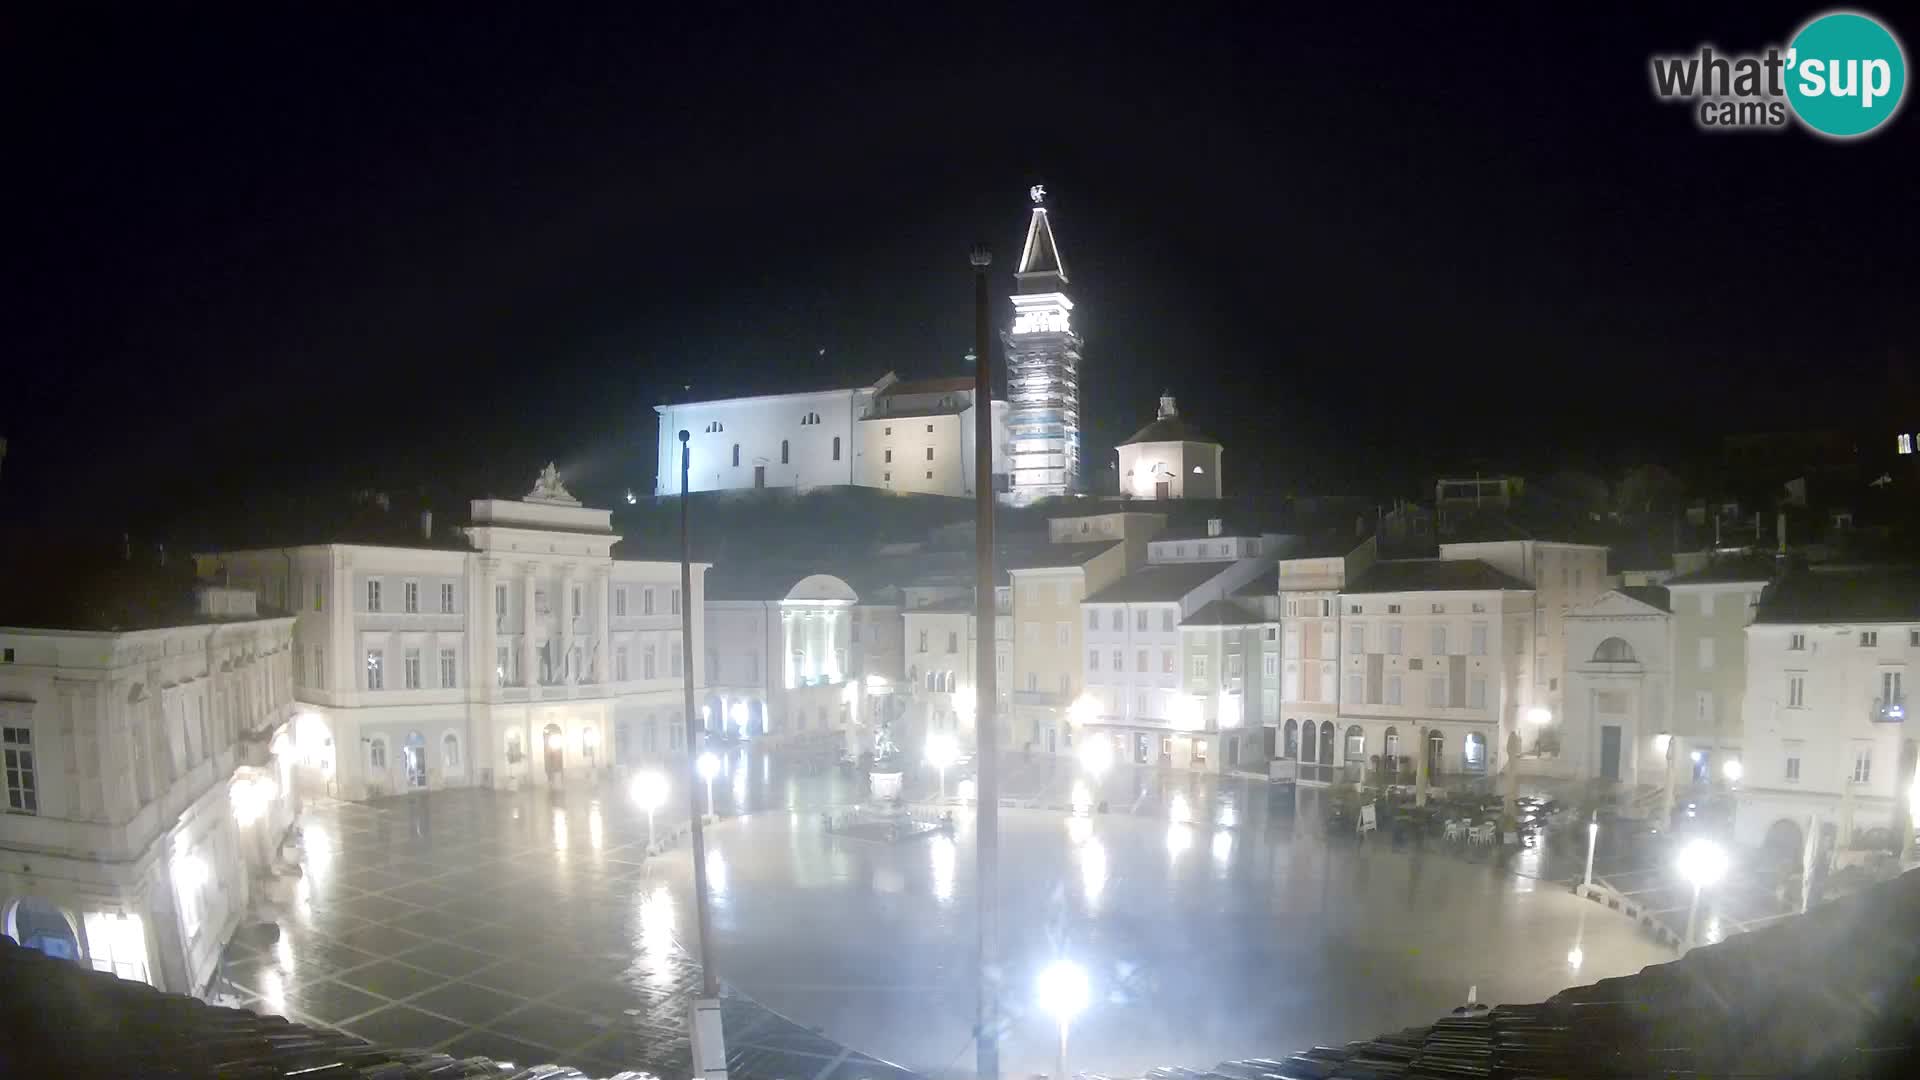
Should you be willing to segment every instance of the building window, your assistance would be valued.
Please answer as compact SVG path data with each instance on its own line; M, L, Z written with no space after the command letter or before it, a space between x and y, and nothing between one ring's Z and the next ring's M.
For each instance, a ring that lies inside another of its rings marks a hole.
M1442 707L1446 705L1446 680L1444 676L1433 676L1428 679L1428 707Z
M1056 624L1056 645L1059 647L1065 647L1069 644L1070 638L1070 625L1065 622L1060 622Z
M1300 632L1297 628L1289 627L1286 631L1283 644L1284 653L1289 658L1298 658L1301 654Z
M1386 696L1385 705L1403 705L1403 685L1402 676L1398 674L1389 674L1386 679L1385 692Z
M1098 650L1090 650L1088 654L1088 671L1097 673L1100 669L1100 655Z
M37 815L37 779L30 729L25 727L6 727L0 730L0 758L4 759L5 778L7 789L7 813Z
M614 609L613 614L617 617L623 617L627 615L628 596L626 587L622 586L614 590Z
M570 589L570 609L571 617L577 619L582 616L583 608L583 591L579 586L575 586Z
M1137 664L1136 671L1143 673L1149 671L1149 655L1148 650L1144 649L1137 650Z
M1896 437L1897 454L1908 455L1914 453L1914 441L1912 433L1899 433Z
M837 461L841 460L841 439L838 435L832 438L832 460Z
M443 764L445 769L449 771L458 771L461 767L461 758L459 740L455 733L449 732L443 736Z
M1402 651L1402 626L1398 624L1392 624L1387 627L1387 636L1386 652L1390 655L1400 655Z
M1124 630L1124 612L1120 609L1116 608L1111 612L1110 625L1113 632L1120 632Z
M1787 707L1796 709L1805 707L1805 676L1801 674L1789 674L1788 681Z
M1365 626L1354 626L1349 629L1348 654L1357 656L1365 654Z
M1208 675L1208 657L1204 654L1197 654L1192 657L1192 678L1197 679L1205 679Z
M1269 651L1262 656L1262 676L1270 679L1277 675L1278 667L1278 657Z
M382 650L376 649L367 649L365 658L366 672L366 690L382 690L384 686L384 655Z
M1136 632L1145 632L1148 628L1148 614L1146 610L1142 609L1136 611Z
M1877 631L1861 631L1859 635L1859 643L1861 647L1873 648L1878 646L1878 635Z
M325 655L324 647L315 645L313 649L312 686L323 689L327 686L327 675L324 660Z
M890 448L883 451L884 455L883 462L890 464L893 459L893 452Z
M642 590L642 615L652 616L655 612L655 592L653 588L647 587Z
M958 635L957 631L949 631L947 639L947 653L954 654L958 653Z
M417 581L405 581L403 588L403 607L405 613L414 614L419 612L419 586Z
M504 620L508 612L508 589L506 585L496 585L494 598L495 602L494 612L498 620Z
M324 595L323 582L319 580L315 580L313 590L313 600L312 604L313 610L317 612L324 610Z
M929 631L925 629L921 629L918 633L918 645L917 652L923 654L929 652L929 643L930 635Z
M1347 677L1345 686L1346 700L1347 704L1359 704L1363 702L1364 692L1364 677L1358 673L1350 673Z
M1431 644L1430 655L1439 657L1448 655L1448 638L1447 627L1440 625L1431 628Z
M1387 614L1400 614L1402 611L1402 606L1398 604L1389 604L1387 608Z
M927 447L925 451L925 460L930 461L934 460L934 452L932 447Z
M890 483L891 479L891 472L883 472L883 481L889 483Z
M629 648L623 645L616 648L614 655L614 680L623 682L629 679Z
M1483 675L1475 675L1470 678L1469 689L1469 706L1475 709L1484 710L1487 706L1487 678Z
M453 583L442 583L440 587L441 611L444 615L455 613L455 589Z
M1470 627L1470 642L1472 655L1479 656L1486 656L1488 648L1488 625L1483 623L1476 623Z
M510 662L510 648L503 645L496 648L496 686L503 687L507 685Z
M369 612L381 612L381 581L377 579L369 579L366 584L366 593L367 597L366 608Z
M683 666L684 662L681 642L675 639L670 646L670 675L677 678L683 676Z
M650 644L644 646L642 652L643 661L642 666L642 678L650 680L657 677L657 655L655 646Z
M731 455L731 461L732 467L738 468L740 464L740 444L732 444Z
M1162 612L1162 631L1167 632L1172 632L1175 628L1175 612L1171 610L1166 610Z
M1806 645L1806 638L1804 633L1794 633L1790 635L1788 647L1789 651L1805 651Z
M1290 618L1298 617L1298 600L1286 600L1285 611L1286 616Z
M1920 629L1909 630L1909 643L1911 647L1920 648Z
M1797 783L1800 778L1801 761L1803 742L1799 740L1787 740L1782 742L1783 760L1783 779L1788 782Z
M1715 666L1715 639L1703 637L1697 642L1698 666L1700 671L1712 671Z
M1872 746L1868 743L1854 743L1851 782L1858 784L1865 784L1870 783L1872 759Z
M680 591L677 587L670 590L670 614L677 615L681 613L681 595Z
M386 753L386 744L384 739L376 737L369 743L369 764L372 770L385 770L387 766Z
M1170 649L1161 649L1161 673L1169 675L1174 674L1175 670L1174 650Z
M781 442L781 464L790 464L790 444L788 440L783 439Z
M456 664L456 651L451 648L442 648L439 653L439 664L440 686L444 688L451 688L456 686L457 669Z
M1300 698L1298 664L1287 664L1282 679L1282 697L1287 700L1296 700Z
M420 648L406 648L403 654L403 680L405 689L419 689L421 685L421 661Z
M1099 628L1098 624L1099 622L1098 611L1093 609L1089 609L1087 615L1088 630L1097 631Z
M1027 692L1037 692L1037 673L1030 671L1026 673L1025 683Z
M1064 698L1071 696L1071 682L1070 675L1066 673L1061 673L1058 677L1058 684L1059 694Z

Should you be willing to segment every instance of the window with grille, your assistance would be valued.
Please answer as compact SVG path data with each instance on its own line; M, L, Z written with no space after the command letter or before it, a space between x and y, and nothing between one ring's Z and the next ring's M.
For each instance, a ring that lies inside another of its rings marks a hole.
M0 755L4 760L5 779L7 788L7 813L37 815L37 776L30 729L25 727L7 727L0 730Z

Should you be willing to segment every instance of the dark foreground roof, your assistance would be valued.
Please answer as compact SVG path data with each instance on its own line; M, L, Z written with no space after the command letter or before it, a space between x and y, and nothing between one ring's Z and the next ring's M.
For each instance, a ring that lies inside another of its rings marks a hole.
M1218 440L1206 434L1176 415L1158 419L1135 432L1132 436L1118 444L1122 446L1150 442L1190 442L1218 444Z
M1844 899L1632 975L1565 990L1542 1003L1464 1010L1434 1023L1339 1046L1319 1046L1285 1058L1229 1061L1208 1070L1155 1069L1151 1080L1269 1080L1302 1076L1323 1080L1419 1078L1550 1077L1603 1080L1649 1077L1890 1077L1915 1075L1920 1056L1920 871Z
M1354 582L1348 584L1343 591L1347 593L1373 593L1437 591L1531 590L1532 586L1477 559L1405 559L1376 562Z
M1756 622L1779 624L1906 622L1920 623L1920 568L1881 569L1852 571L1820 571L1800 570L1788 575L1765 591L1756 613Z

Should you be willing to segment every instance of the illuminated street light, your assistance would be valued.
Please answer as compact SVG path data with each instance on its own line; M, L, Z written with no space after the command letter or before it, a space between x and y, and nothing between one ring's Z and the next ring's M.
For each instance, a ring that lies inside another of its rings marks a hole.
M705 783L707 798L707 812L710 816L715 814L712 782L721 770L721 761L712 751L705 751L699 755L696 761L696 769L698 774Z
M924 752L928 763L935 767L939 775L941 802L945 799L944 775L947 768L956 762L959 756L959 749L956 739L949 733L935 733L927 738Z
M1526 719L1531 723L1538 725L1545 725L1552 720L1552 711L1539 705L1526 710Z
M1038 997L1041 1008L1055 1018L1059 1028L1058 1076L1063 1080L1068 1076L1066 1069L1068 1033L1072 1020L1087 1007L1090 995L1088 980L1085 971L1072 961L1063 959L1055 961L1041 972L1037 984Z
M1676 858L1676 868L1682 877L1692 883L1694 888L1684 941L1687 948L1691 948L1695 943L1697 919L1702 891L1719 881L1728 869L1729 861L1727 853L1720 845L1705 839L1697 839L1687 844Z
M649 849L654 845L654 816L657 809L666 801L669 791L667 777L658 771L648 770L635 776L631 784L631 793L634 800L648 815L649 829Z
M1077 750L1077 755L1083 768L1096 780L1103 776L1111 767L1114 761L1114 753L1111 741L1106 737L1095 735L1083 738Z
M1744 771L1742 763L1736 759L1729 759L1723 765L1722 770L1724 778L1730 783L1737 783L1742 779Z

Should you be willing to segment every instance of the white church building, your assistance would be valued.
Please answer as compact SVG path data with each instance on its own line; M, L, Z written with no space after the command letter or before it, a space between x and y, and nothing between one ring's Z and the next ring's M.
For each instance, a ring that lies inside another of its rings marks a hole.
M781 488L800 490L834 486L863 486L900 493L970 497L975 490L974 387L971 378L902 380L890 372L871 385L771 395L658 405L656 495L677 495L680 487L680 430L689 432L688 490L695 492ZM1006 402L991 402L995 476L1006 474Z

